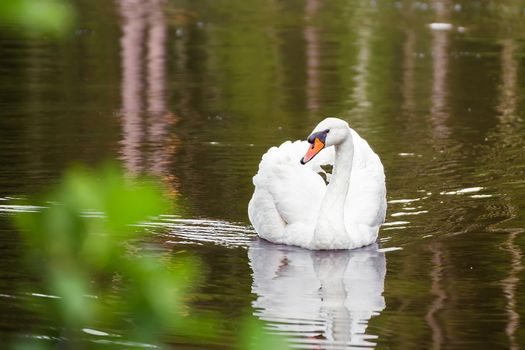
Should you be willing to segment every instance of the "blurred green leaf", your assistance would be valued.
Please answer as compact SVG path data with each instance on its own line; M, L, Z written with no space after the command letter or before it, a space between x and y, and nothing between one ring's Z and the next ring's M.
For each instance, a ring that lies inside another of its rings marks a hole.
M17 344L13 347L13 350L44 350L51 349L51 346L48 345L41 341L35 341L31 342L25 342Z
M32 308L46 313L44 317L58 333L57 338L73 347L80 345L89 347L81 330L99 325L120 331L125 339L160 346L164 337L168 335L190 339L195 343L207 344L220 336L221 328L217 315L196 313L189 304L191 292L199 285L203 270L199 260L193 257L167 254L162 250L141 247L141 238L148 232L138 224L161 214L170 212L172 207L163 194L162 187L151 179L125 176L116 166L108 165L96 171L80 166L74 167L66 173L62 182L41 200L42 207L41 211L16 214L15 221L27 243L26 259L38 278L36 283L29 288L49 295L42 308ZM242 348L250 349L283 348L281 340L263 333L259 325L251 322L244 337Z
M74 12L71 6L67 1L59 0L2 0L0 3L0 24L6 25L21 30L25 33L36 35L49 35L57 37L64 36L72 27L74 20Z
M56 303L59 307L59 313L62 315L64 323L68 326L78 328L92 320L95 312L94 307L90 301L86 296L91 293L87 284L88 280L82 273L75 271L62 271L57 269L57 271L52 271L52 275L50 279L50 285L51 293L62 298Z
M250 319L245 322L245 326L241 332L240 345L240 349L245 350L264 350L268 349L277 350L282 350L290 348L287 342L280 336L270 334L264 330L264 326L262 322Z

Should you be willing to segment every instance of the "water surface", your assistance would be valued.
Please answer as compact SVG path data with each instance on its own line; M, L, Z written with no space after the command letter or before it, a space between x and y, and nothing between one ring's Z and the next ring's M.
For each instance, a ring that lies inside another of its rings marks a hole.
M516 1L259 1L229 2L89 1L77 0L78 24L63 43L40 38L22 39L0 32L0 331L6 337L47 335L46 323L20 311L21 300L46 297L38 293L21 294L15 284L30 278L20 262L20 241L10 222L13 211L39 209L16 206L17 200L49 188L72 161L96 164L108 158L119 158L129 173L151 172L161 177L181 208L178 217L168 214L146 225L168 255L188 251L203 259L206 277L193 301L197 308L222 314L228 334L213 347L228 348L246 311L265 321L269 330L284 335L294 346L306 349L360 347L397 348L520 348L525 346L525 293L523 259L525 216L524 93L525 69L524 5ZM316 123L329 114L343 118L374 147L385 165L389 206L378 244L352 252L314 252L257 241L247 219L246 208L253 189L251 180L263 152L286 140L304 139ZM451 23L447 30L431 29L430 23Z

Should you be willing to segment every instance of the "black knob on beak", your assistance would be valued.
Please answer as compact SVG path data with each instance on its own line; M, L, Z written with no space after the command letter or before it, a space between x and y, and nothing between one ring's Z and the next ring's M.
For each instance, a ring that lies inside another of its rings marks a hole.
M314 133L310 135L307 139L307 140L310 144L314 144L316 138L318 138L324 143L326 142L326 138L327 136L328 130L324 130L326 131L318 132Z

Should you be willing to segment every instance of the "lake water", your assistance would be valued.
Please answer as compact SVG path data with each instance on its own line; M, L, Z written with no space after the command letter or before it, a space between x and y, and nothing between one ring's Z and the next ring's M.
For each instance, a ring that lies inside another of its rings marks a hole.
M525 8L520 1L317 1L189 1L77 0L78 23L64 41L22 39L0 32L0 334L6 337L46 335L45 321L34 320L20 309L20 299L41 298L40 294L21 295L16 284L29 278L20 263L20 240L10 221L13 212L29 208L12 206L14 198L26 198L57 182L63 170L73 161L94 164L116 157L130 173L151 172L161 177L180 206L179 216L167 215L147 226L167 253L190 252L202 259L206 277L193 301L197 309L219 312L229 333L214 348L229 348L246 312L265 321L268 329L286 337L297 348L311 349L359 347L398 348L525 348L525 232ZM253 190L252 179L264 151L287 140L305 139L313 127L327 114L343 118L367 140L383 161L387 180L388 214L376 245L350 252L315 252L258 241L247 217L247 204Z

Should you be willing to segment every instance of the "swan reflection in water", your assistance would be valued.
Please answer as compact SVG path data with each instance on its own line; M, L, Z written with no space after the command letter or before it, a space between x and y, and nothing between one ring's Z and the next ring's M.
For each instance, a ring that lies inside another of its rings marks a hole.
M383 295L386 266L385 253L378 250L377 244L354 250L336 251L312 251L290 246L272 244L262 240L257 240L250 245L248 254L253 274L252 292L257 296L253 304L255 315L269 323L270 330L288 336L295 343L301 343L310 347L315 344L327 348L344 348L348 346L374 346L375 336L365 334L370 318L378 315L386 307Z

